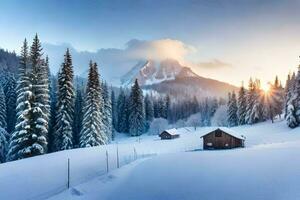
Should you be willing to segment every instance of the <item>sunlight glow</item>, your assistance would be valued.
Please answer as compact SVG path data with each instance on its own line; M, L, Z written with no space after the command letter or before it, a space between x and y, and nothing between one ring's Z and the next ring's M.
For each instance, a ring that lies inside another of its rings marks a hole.
M265 83L267 84L263 84L262 83L261 88L265 93L268 93L270 91L270 87L271 87L270 83Z

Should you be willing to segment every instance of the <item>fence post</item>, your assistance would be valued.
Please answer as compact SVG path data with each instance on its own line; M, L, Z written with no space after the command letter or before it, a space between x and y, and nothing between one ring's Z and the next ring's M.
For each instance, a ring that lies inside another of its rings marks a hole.
M68 165L67 164L68 167L67 180L67 187L69 190L70 186L70 160L68 157L68 163L67 161Z
M117 168L119 168L120 167L119 162L119 156L118 143L117 144Z
M107 172L109 172L109 168L108 159L108 151L106 149L106 164Z
M135 147L134 147L133 151L134 149L134 160L138 159L137 158L137 155Z

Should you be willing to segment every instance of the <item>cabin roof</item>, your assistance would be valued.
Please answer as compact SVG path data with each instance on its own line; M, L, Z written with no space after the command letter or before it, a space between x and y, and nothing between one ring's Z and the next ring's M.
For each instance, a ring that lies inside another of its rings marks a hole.
M207 135L210 134L215 131L219 129L220 130L236 138L243 140L245 140L245 137L237 132L229 128L225 127L217 127L219 128L214 128L212 129L207 133L201 136L201 138L202 138Z
M165 132L169 133L171 135L176 136L174 135L179 135L178 130L174 128L173 129L165 130ZM163 130L162 134L164 132Z

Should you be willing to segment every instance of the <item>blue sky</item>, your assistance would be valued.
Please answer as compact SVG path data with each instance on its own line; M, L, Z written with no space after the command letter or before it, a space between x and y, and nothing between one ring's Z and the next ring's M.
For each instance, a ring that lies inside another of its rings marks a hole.
M271 80L276 74L280 74L283 79L289 71L295 69L298 62L298 55L300 55L300 25L300 1L260 0L210 0L206 1L196 0L163 0L90 0L86 1L72 0L1 0L0 13L0 47L19 51L22 42L25 37L31 39L34 34L38 32L42 42L60 47L71 46L78 52L83 51L95 52L105 49L126 49L128 41L135 39L152 42L168 39L181 42L190 49L181 56L181 61L192 66L198 74L237 84L251 76L256 76L267 81ZM217 67L212 64L226 63ZM227 77L234 73L235 77ZM226 72L228 76L224 76Z

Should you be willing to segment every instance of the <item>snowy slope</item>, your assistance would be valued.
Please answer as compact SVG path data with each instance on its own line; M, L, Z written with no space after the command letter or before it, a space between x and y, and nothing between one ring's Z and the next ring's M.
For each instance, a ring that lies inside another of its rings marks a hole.
M138 79L140 84L143 85L150 85L159 83L168 80L175 80L175 78L179 76L190 77L195 77L199 76L197 75L188 68L184 66L180 65L181 64L177 61L172 59L167 59L160 62L155 61L153 60L141 61L136 64L128 73L124 75L121 79L122 84L127 87L128 86L132 85L135 79Z
M195 131L191 128L184 128L177 130L181 135L179 139L164 141L159 140L157 136L144 136L137 138L118 137L118 146L120 161L121 168L116 171L116 144L93 148L79 149L55 153L3 164L0 165L0 199L44 199L50 197L50 199L153 199L198 199L202 194L203 199L229 199L234 196L232 199L299 199L299 183L298 179L300 162L299 152L300 142L300 129L288 129L283 121L273 124L267 122L251 126L245 126L234 128L234 130L246 136L246 148L223 151L200 151L184 152L202 148L202 141L199 137L213 128L199 128ZM67 158L71 158L71 189L66 191L67 163ZM158 155L139 160L128 165L124 165L135 159L134 148L141 159L146 154ZM106 175L106 160L105 153L108 149L110 173Z

